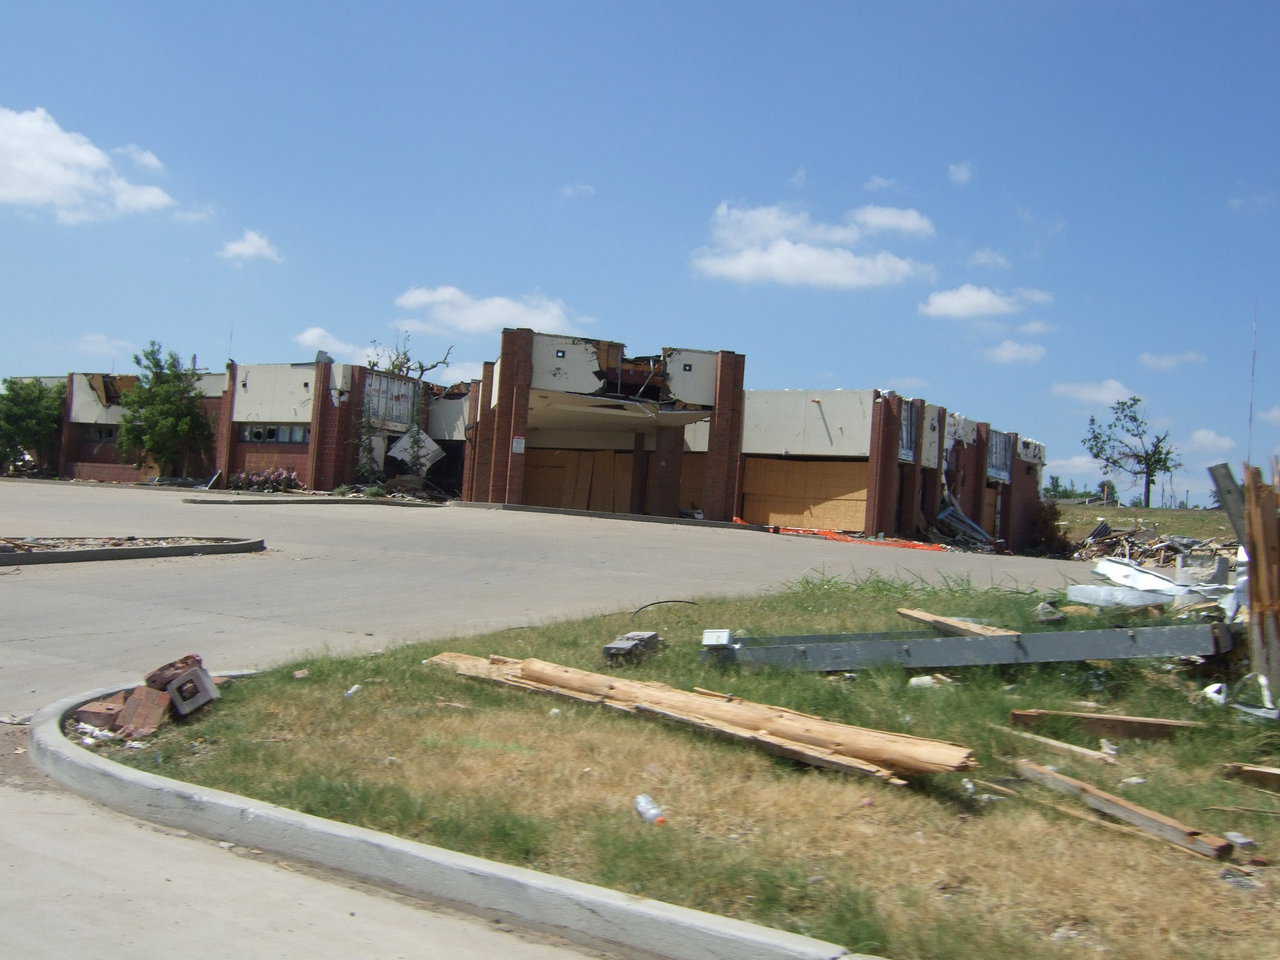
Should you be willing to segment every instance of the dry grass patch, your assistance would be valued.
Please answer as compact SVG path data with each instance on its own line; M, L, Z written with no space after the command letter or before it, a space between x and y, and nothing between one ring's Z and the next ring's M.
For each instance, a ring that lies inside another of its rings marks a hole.
M661 657L627 674L688 687L698 685L863 725L966 743L977 751L988 779L1007 772L998 758L1011 744L985 726L1018 706L1066 707L1083 696L1126 712L1205 720L1210 726L1165 743L1126 743L1119 765L1101 770L1060 764L1065 771L1213 832L1236 829L1260 839L1264 853L1280 848L1280 819L1204 812L1208 805L1271 806L1256 790L1216 777L1217 762L1275 762L1277 744L1267 731L1191 704L1186 691L1206 681L1132 664L953 671L964 682L948 689L911 690L901 670L868 671L852 683L780 671L719 674L697 659L697 637L703 626L747 626L755 632L817 632L897 626L893 606L922 606L944 614L986 616L1012 627L1026 626L1037 595L874 581L854 585L818 578L766 597L652 609L638 618L619 615L400 649L375 657L309 660L233 686L213 709L165 731L151 749L123 758L148 769L417 839L674 902L783 927L898 959L997 958L1110 956L1151 960L1175 957L1253 960L1270 954L1280 929L1275 883L1260 869L1261 890L1240 891L1218 878L1223 866L1144 839L1124 837L1015 799L978 804L955 775L920 778L905 789L805 768L678 726L457 677L419 662L442 649L537 657L600 670L600 645L626 629L658 629L672 644ZM669 826L647 826L630 810L633 797L648 791L667 808ZM1067 722L1050 733L1093 748L1098 744ZM1146 776L1148 784L1120 789L1115 784L1130 774ZM301 664L311 672L303 681L290 676Z

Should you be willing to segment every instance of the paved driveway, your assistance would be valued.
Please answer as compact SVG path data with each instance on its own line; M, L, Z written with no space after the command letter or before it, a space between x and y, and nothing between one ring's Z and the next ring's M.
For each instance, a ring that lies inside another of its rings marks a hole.
M182 493L131 488L0 481L0 535L201 535L265 537L270 550L261 554L0 568L0 713L27 713L65 695L134 678L179 654L199 651L213 669L261 666L312 650L346 651L635 606L654 600L769 588L813 570L844 575L909 572L930 578L968 576L974 583L1052 587L1088 576L1085 564L917 551L774 536L754 532L460 508L410 509L352 505L184 505ZM0 955L38 959L131 953L149 957L194 950L201 956L349 960L354 957L510 958L514 960L571 960L585 954L569 946L277 865L269 859L130 820L58 789L26 762L24 729L0 726L0 865L7 881L0 888Z

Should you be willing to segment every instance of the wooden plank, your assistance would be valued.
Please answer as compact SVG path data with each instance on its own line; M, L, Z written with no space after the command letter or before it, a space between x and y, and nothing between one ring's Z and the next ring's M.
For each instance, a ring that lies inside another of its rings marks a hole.
M621 513L632 513L631 494L631 488L634 453L615 453L613 472L614 479L613 496L613 511Z
M1011 729L994 723L987 723L988 727L1002 733L1035 743L1053 752L1076 759L1113 765L1117 762L1115 758L1105 753L1039 735Z
M573 497L571 503L572 508L584 510L589 509L591 484L594 461L594 457L591 452L579 452L574 457L575 464Z
M1229 841L1188 826L1162 814L1103 791L1090 784L1067 776L1027 760L1016 760L1014 766L1020 776L1050 789L1076 798L1092 809L1122 821L1176 845L1213 859L1223 859L1231 855L1233 846Z
M1267 678L1271 690L1280 692L1280 522L1277 518L1277 488L1264 482L1259 467L1248 467L1246 473L1246 492L1245 515L1247 530L1246 548L1249 558L1249 622L1250 664L1253 671Z
M1198 722L1118 715L1061 711L1039 709L1011 710L1010 721L1020 726L1034 726L1047 717L1066 717L1077 721L1088 730L1100 736L1113 736L1119 738L1150 739L1167 739L1182 731L1201 728L1206 725Z
M614 511L614 452L609 450L599 450L591 454L593 461L593 470L591 480L589 500L589 509L595 511L610 512Z
M1237 778L1261 787L1274 791L1280 791L1280 768L1236 763L1230 763L1223 766L1223 776L1229 778Z
M926 611L906 608L898 608L897 613L907 619L925 624L944 634L955 636L1016 638L1022 636L1019 632L1002 628L985 625L933 614Z
M971 750L961 745L904 734L864 728L799 713L783 707L680 690L661 683L636 681L572 668L531 658L517 661L499 657L484 658L445 652L428 661L454 670L458 674L613 707L626 712L645 713L678 721L751 743L812 765L872 775L892 782L907 774L966 771L977 764Z
M1247 532L1244 516L1244 495L1241 487L1234 477L1228 464L1222 463L1208 467L1208 471L1216 487L1221 505L1229 520L1239 542L1243 543L1247 542Z

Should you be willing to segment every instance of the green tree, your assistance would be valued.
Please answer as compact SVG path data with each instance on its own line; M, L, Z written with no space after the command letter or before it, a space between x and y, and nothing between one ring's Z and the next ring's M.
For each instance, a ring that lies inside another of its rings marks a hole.
M5 469L22 458L24 454L30 455L42 471L48 469L54 463L59 428L62 422L65 393L65 382L51 388L35 378L27 380L13 378L5 380L3 392L0 392L0 469Z
M1150 507L1152 485L1156 477L1164 473L1171 473L1182 466L1175 449L1170 445L1168 431L1152 436L1147 421L1142 417L1141 398L1132 396L1111 405L1111 421L1105 424L1090 416L1087 434L1082 442L1089 455L1102 463L1104 476L1117 471L1143 481L1142 507Z
M152 340L143 353L132 358L141 371L139 385L121 397L124 412L118 438L121 454L140 467L148 461L155 463L163 476L185 475L192 457L202 455L212 439L212 429L202 409L198 371L184 367L178 355L172 351L163 356L160 343Z

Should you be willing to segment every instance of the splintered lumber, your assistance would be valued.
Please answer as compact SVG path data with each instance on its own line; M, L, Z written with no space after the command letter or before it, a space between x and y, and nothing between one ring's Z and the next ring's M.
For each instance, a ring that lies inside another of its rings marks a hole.
M906 608L899 608L896 613L908 619L925 624L944 634L956 636L985 637L1002 637L1011 638L1021 636L1017 631L975 623L954 618L936 615L925 611Z
M627 712L659 717L755 744L765 751L816 766L872 776L896 785L904 784L899 775L963 771L978 765L972 750L961 745L849 725L712 691L683 691L658 682L635 681L585 671L535 659L516 660L498 656L487 658L444 652L427 661L453 670L460 675L486 679L511 686L604 705Z
M1280 768L1236 763L1224 764L1223 775L1228 778L1237 778L1272 791L1280 791Z
M1098 763L1113 764L1117 762L1113 757L1103 752L1050 738L989 723L988 727L1002 733L1035 743L1046 749L1064 756Z
M1046 717L1066 717L1077 721L1088 730L1101 736L1140 739L1167 739L1184 730L1200 728L1205 725L1199 722L1130 716L1035 709L1015 710L1010 713L1011 722L1020 726L1033 727Z
M1016 760L1014 766L1020 776L1050 789L1076 798L1092 809L1122 821L1183 848L1213 859L1223 859L1231 855L1233 845L1223 838L1202 832L1161 814L1105 792L1092 785L1057 772L1047 767L1025 760Z
M1271 691L1280 693L1280 518L1277 513L1280 497L1277 486L1265 483L1258 467L1247 467L1246 472L1245 517L1248 535L1246 545L1249 562L1249 645L1251 670L1267 679Z

